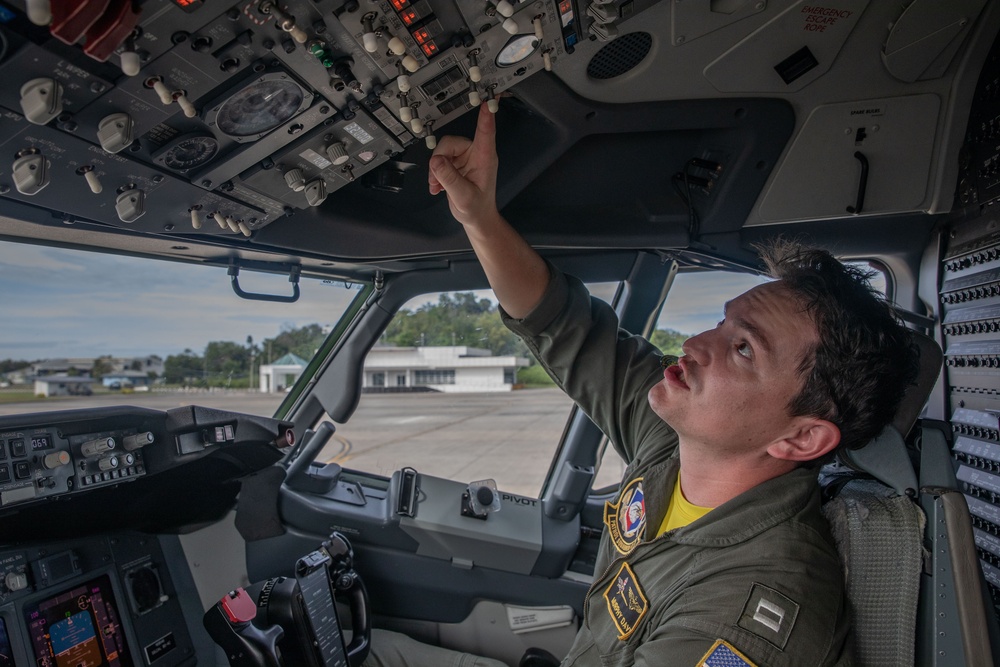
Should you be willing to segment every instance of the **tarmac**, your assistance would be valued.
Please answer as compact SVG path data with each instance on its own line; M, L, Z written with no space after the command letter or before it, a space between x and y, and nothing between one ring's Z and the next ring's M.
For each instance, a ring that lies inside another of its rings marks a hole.
M340 425L317 458L322 461L339 463L346 468L388 476L403 467L412 467L421 473L466 482L494 479L501 490L537 498L566 424L571 402L559 389L528 389L509 392L364 394L357 409L347 424ZM19 414L126 404L161 410L192 404L243 413L272 416L285 395L241 391L151 392L97 394L87 397L61 397L32 402L0 404L0 415ZM618 483L624 466L612 451L603 464L595 487Z

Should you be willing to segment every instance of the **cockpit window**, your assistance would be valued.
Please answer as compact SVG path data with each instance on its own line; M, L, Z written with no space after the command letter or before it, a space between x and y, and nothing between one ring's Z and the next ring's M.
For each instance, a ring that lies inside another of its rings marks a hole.
M226 268L0 242L0 303L5 317L0 332L0 413L8 414L123 404L165 409L194 403L254 414L271 415L357 291L343 282L301 280L301 298L293 304L243 300L232 291ZM290 294L287 275L240 273L241 287L250 292Z
M539 493L564 430L572 403L551 381L520 340L502 324L492 290L429 294L413 300L399 311L365 361L362 400L348 423L337 427L334 446L325 448L326 462L335 462L352 469L384 476L407 466L429 475L466 482L493 478L501 490L532 497ZM616 291L617 283L588 284L593 295L610 302Z

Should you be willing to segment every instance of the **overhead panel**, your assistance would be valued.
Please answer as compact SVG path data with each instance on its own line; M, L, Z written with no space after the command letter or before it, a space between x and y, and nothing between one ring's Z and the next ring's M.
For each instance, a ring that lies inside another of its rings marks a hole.
M808 2L797 2L731 48L705 67L704 76L719 92L746 93L786 93L800 90L828 71L869 3L869 0L830 0L822 3Z
M942 76L967 35L987 0L954 0L947 2L936 0L915 0L906 7L898 19L892 24L882 52L882 59L887 70L897 79L907 82L937 78Z

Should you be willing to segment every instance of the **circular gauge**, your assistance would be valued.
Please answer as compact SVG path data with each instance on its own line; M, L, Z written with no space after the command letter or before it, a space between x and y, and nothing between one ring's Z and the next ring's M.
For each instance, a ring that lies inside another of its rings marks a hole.
M521 62L533 54L538 47L539 42L534 35L515 35L501 48L496 59L497 66L502 67L511 67Z
M188 135L175 139L167 144L157 157L165 167L177 171L184 171L205 165L215 157L219 149L219 143L215 137L208 135Z
M255 82L231 96L219 109L216 120L219 130L228 135L236 137L244 137L270 131L291 118L297 113L304 98L303 90L290 80L270 79Z

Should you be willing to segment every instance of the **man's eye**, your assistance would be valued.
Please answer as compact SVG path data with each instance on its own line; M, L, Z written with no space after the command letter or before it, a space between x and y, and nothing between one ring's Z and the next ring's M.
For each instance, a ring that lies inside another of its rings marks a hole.
M738 354L752 360L752 349L749 343L743 342L737 345L736 348Z

